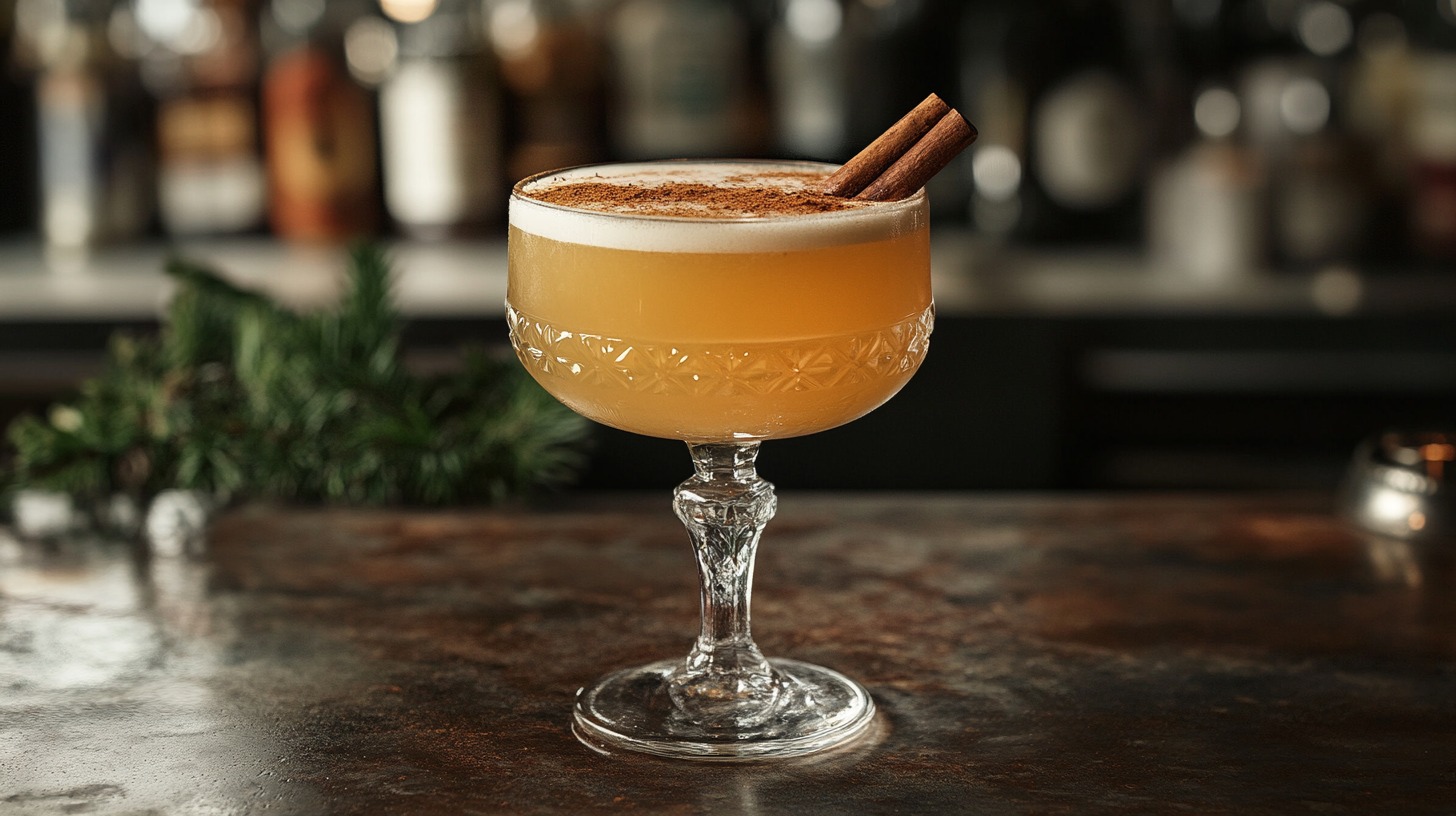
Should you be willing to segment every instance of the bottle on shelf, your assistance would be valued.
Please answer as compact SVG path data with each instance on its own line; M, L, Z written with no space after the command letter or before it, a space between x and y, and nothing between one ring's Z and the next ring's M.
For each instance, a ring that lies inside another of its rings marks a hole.
M953 86L946 78L955 76L954 20L959 16L959 5L948 0L775 0L767 5L764 63L775 154L834 161L846 161L934 90L961 104ZM965 210L966 186L963 173L952 170L938 174L929 184L932 218L960 219ZM967 157L959 156L953 162L962 166Z
M709 157L750 155L759 149L765 118L756 108L750 68L750 24L738 5L730 0L626 0L614 10L608 27L613 81L613 135L618 153L627 158Z
M108 35L114 19L125 10L121 3L104 0L29 0L24 15L17 13L16 49L19 62L34 72L38 156L39 220L42 238L54 248L83 248L104 242L129 239L142 234L151 224L154 195L150 99L142 88L135 62L116 52Z
M1233 3L1176 2L1171 5L1169 41L1177 53L1168 76L1179 98L1170 105L1182 115L1162 128L1165 146L1176 145L1164 155L1161 150L1149 175L1146 214L1148 256L1156 272L1170 279L1206 287L1242 281L1269 268L1268 171L1260 154L1249 146L1247 116L1237 91L1241 67L1249 40L1241 24L1242 7Z
M359 63L352 53L373 37L379 37L388 54L392 42L394 58L379 66L379 111L385 205L395 225L406 234L423 240L474 234L502 212L501 109L498 81L477 18L478 7L461 0L426 3L387 1L380 6L393 25L377 18L356 24L372 27L351 29L351 66Z
M961 77L963 102L981 134L971 153L971 220L981 233L1029 242L1129 242L1140 236L1142 193L1151 125L1146 102L1145 66L1137 64L1122 3L1113 0L1061 0L1047 4L1006 4L988 1L969 5L961 24Z
M1343 57L1352 44L1354 21L1348 9L1329 0L1317 0L1295 5L1267 0L1246 0L1241 18L1245 23L1247 60L1240 72L1240 94L1248 142L1268 168L1271 256L1278 267L1305 268L1351 262L1363 251L1369 221L1372 192L1369 156L1345 126L1342 113Z
M208 0L164 6L139 0L131 8L137 33L141 35L143 78L157 101L157 176L159 216L164 230L173 235L215 235L248 232L262 225L266 199L266 184L260 145L257 85L260 62L256 7L248 0Z
M850 72L856 53L847 31L845 0L778 0L768 34L768 74L776 150L787 155L822 160L842 159L855 148L849 143L850 113L852 108Z
M377 162L376 112L373 96L349 74L344 55L344 31L368 11L357 3L319 0L270 0L263 16L265 43L271 55L263 74L262 95L268 191L268 217L275 234L289 241L334 242L375 232L379 224L380 202Z
M507 179L512 181L552 169L601 160L605 141L604 60L599 4L565 0L484 0L486 33L499 67L501 88L504 92L506 131L504 158Z
M1355 44L1342 81L1339 100L1349 134L1367 149L1371 168L1370 191L1369 260L1386 267L1409 262L1411 251L1405 202L1409 200L1413 181L1411 141L1411 119L1416 97L1416 67L1406 22L1383 2L1367 10L1358 21L1354 36Z
M8 192L0 200L0 235L24 234L34 232L35 166L36 158L35 127L35 112L29 89L18 64L17 53L21 46L16 39L14 4L0 4L0 114L7 119L7 126L0 129L0 154L8 158L0 163L0 188Z
M1412 124L1412 145L1414 161L1414 181L1411 198L1412 230L1416 248L1423 257L1450 262L1456 259L1456 81L1456 55L1426 56L1422 61L1418 87L1418 105Z
M1267 267L1266 173L1260 160L1243 143L1239 133L1241 110L1238 96L1227 86L1211 85L1198 90L1191 109L1198 135L1184 150L1155 169L1149 182L1147 216L1147 249L1151 261L1160 274L1203 285L1217 285L1245 279Z
M1410 20L1414 51L1413 86L1409 126L1411 183L1406 204L1412 241L1418 256L1447 270L1456 258L1456 72L1456 8L1448 4L1422 4Z
M845 76L854 100L849 109L847 127L851 153L870 142L888 126L939 87L943 91L946 78L955 75L954 44L941 28L953 29L960 12L957 4L930 0L845 0L844 36L852 56Z

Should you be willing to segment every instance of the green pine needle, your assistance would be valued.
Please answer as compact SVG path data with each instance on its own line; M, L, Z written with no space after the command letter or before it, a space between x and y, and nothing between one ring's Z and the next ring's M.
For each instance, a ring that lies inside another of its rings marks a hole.
M83 384L74 402L55 406L46 418L20 417L7 429L11 463L0 471L0 487L60 490L90 501L123 492L142 499L168 488L198 489L222 497L262 497L298 501L431 505L500 500L569 482L584 464L585 422L550 398L515 363L468 351L460 373L423 380L404 372L399 356L401 320L392 298L390 261L382 249L365 245L351 251L347 291L336 310L300 315L255 292L235 286L204 266L175 260L166 269L178 286L157 339L113 338L103 374Z

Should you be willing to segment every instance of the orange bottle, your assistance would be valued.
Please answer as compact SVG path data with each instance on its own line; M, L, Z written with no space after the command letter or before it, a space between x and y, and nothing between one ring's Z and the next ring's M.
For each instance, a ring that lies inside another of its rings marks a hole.
M379 211L374 111L371 96L351 79L341 61L319 44L309 43L279 55L266 71L263 90L269 195L269 219L276 234L288 240L333 242L374 232L379 223Z

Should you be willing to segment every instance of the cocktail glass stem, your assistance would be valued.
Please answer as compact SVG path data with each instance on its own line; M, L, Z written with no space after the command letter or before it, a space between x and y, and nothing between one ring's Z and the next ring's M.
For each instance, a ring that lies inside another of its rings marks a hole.
M773 716L785 691L785 680L773 669L753 641L750 628L750 604L754 563L759 536L777 508L773 485L756 474L755 463L759 442L689 444L696 473L675 490L674 508L691 535L700 578L702 620L700 633L687 659L668 678L668 690L679 717L707 729L731 729L760 724Z
M750 603L756 549L762 530L777 509L773 486L755 473L758 442L689 444L696 473L675 490L674 508L690 533L701 579L701 630L686 660L666 660L620 670L582 688L577 694L572 729L584 743L602 752L622 748L666 756L702 759L745 759L798 756L849 743L870 728L876 708L865 688L833 670L792 659L766 660L751 638Z

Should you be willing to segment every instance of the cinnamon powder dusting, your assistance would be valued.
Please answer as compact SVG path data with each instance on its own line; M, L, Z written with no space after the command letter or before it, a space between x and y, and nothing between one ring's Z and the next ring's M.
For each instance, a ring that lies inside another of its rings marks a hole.
M652 216L707 217L730 218L817 214L860 207L867 203L814 192L809 186L823 177L817 174L779 171L736 175L723 179L722 184L673 180L669 177L612 180L588 179L566 181L541 189L527 190L524 195L546 203L596 211Z

